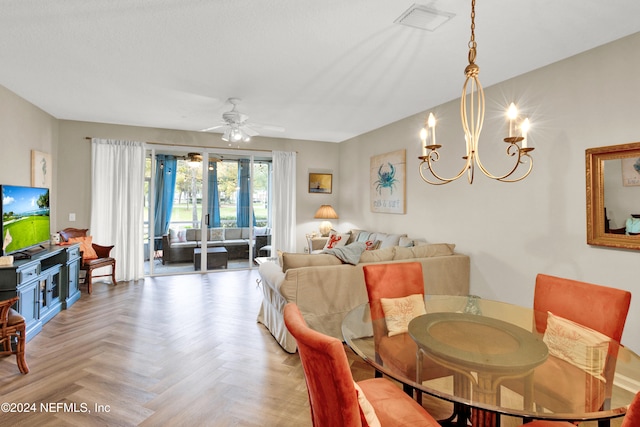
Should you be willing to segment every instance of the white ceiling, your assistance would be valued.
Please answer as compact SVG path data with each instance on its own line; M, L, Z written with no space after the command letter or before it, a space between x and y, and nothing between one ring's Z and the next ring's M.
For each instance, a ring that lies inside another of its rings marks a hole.
M222 113L230 109L227 97L242 97L241 111L250 116L250 122L285 127L286 132L260 131L262 135L298 139L340 142L460 96L466 66L470 19L470 0L425 0L421 3L456 16L433 33L393 23L415 0L90 0L0 0L0 84L57 118L64 119L197 131L220 123ZM485 87L630 34L640 31L640 0L476 0L476 35L481 81Z

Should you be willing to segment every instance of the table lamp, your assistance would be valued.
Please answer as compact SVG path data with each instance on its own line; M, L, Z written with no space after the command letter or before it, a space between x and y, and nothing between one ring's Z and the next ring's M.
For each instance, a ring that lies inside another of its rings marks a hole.
M327 219L339 219L337 214L331 205L321 205L319 209L316 212L314 218L319 219L323 219L319 227L319 230L322 236L328 236L328 235L332 228L332 224Z

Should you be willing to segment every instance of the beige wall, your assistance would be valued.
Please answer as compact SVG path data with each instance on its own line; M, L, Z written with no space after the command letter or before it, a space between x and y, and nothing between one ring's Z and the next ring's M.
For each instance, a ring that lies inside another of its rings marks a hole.
M60 121L59 140L60 140L59 161L62 172L58 176L59 202L55 208L58 212L57 230L70 226L85 228L89 226L90 220L91 192L90 165L91 153L90 142L86 137L118 139L179 145L189 147L199 147L229 149L227 143L221 140L221 135L217 134L139 127L72 121ZM317 228L318 220L313 220L313 214L321 203L337 203L337 191L330 195L307 194L308 171L332 172L335 180L339 181L339 173L337 162L339 145L320 142L254 137L246 147L255 150L265 150L297 151L297 188L298 250L302 251L305 233ZM69 222L69 213L76 213L76 222Z
M635 71L640 68L640 38L637 34L486 89L487 109L485 124L480 141L480 151L484 163L496 170L504 155L505 145L501 140L506 129L500 107L513 100L529 113L532 123L530 142L534 148L534 170L526 180L518 183L500 183L477 174L472 186L463 179L443 186L432 186L423 182L418 174L419 145L417 136L425 115L419 114L340 144L341 169L341 189L339 203L342 226L354 225L389 232L407 232L411 235L422 236L432 242L454 242L458 250L472 257L471 291L479 295L528 306L532 304L535 276L541 272L625 289L635 293L622 342L640 351L640 282L638 278L639 252L590 247L586 244L585 185L585 148L640 141L638 129L640 82ZM376 214L369 211L368 169L370 156L403 148L407 149L407 215ZM440 166L461 168L463 139L459 116L459 100L431 108L439 118L438 142L448 146ZM480 76L488 75L492 70L482 69ZM477 61L482 66L482 56Z
M0 168L0 183L29 186L31 182L31 149L51 153L54 166L51 197L52 209L52 231L68 227L89 228L91 199L91 153L89 137L120 139L198 147L229 149L228 145L216 134L62 120L58 120L0 85L0 157L2 161ZM337 205L340 176L338 165L339 144L271 138L254 137L248 148L255 150L297 151L297 187L298 251L302 251L306 242L303 235L316 229L321 221L312 218L320 203ZM308 172L333 173L334 189L332 194L308 194ZM69 213L76 213L76 221L69 221Z
M58 143L58 121L50 115L0 85L0 184L31 186L31 151L35 150L46 153L51 154L54 165ZM50 192L50 202L55 205L56 199L55 190ZM52 177L55 182L58 170L54 167ZM56 212L52 211L52 223L56 222Z
M586 244L584 149L591 147L639 141L637 122L640 111L637 99L640 83L634 71L640 69L640 56L631 54L640 50L640 33L535 71L487 89L487 120L481 139L481 153L488 166L496 166L504 151L500 104L515 99L523 110L529 110L533 126L530 136L535 164L533 174L523 182L512 184L494 182L480 175L471 186L463 181L436 187L422 183L417 171L419 148L417 135L425 115L416 115L340 144L256 138L251 144L254 149L298 150L298 250L302 252L303 234L317 228L319 221L312 218L318 206L325 203L333 204L341 218L333 224L343 231L353 226L424 237L433 242L452 242L472 259L471 290L478 295L531 306L535 274L542 272L621 288L637 293L638 252L590 247ZM52 197L55 227L88 226L90 199L90 146L85 137L115 138L209 147L222 146L218 135L156 129L57 120L0 86L0 146L3 163L0 169L0 183L30 185L30 149L53 153L55 165ZM402 148L407 149L407 211L406 215L374 214L369 211L368 167L371 156ZM457 100L433 108L440 118L438 140L448 145L447 159L459 161L461 153L453 148L461 141ZM622 342L640 352L640 299L635 295ZM308 194L307 189L307 172L333 172L334 192L330 195ZM76 212L77 222L68 222L69 212ZM492 71L483 69L481 77Z

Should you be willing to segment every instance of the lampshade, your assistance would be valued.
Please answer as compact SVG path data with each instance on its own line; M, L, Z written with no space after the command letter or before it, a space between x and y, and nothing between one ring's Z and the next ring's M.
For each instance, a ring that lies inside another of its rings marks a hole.
M332 228L332 224L326 219L339 219L337 214L331 205L321 205L319 209L316 212L314 218L319 219L323 219L326 221L322 221L319 227L319 230L322 236L327 236Z
M331 205L321 205L319 209L316 212L314 218L319 219L337 219L339 218L337 214Z

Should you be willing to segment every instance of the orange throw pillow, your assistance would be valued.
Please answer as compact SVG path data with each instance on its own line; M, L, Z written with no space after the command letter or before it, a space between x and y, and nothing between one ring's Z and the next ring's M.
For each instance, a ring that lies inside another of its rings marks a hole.
M80 243L80 248L82 255L83 260L97 259L98 257L92 245L92 236L88 236L84 237L75 237L69 238L68 243Z

